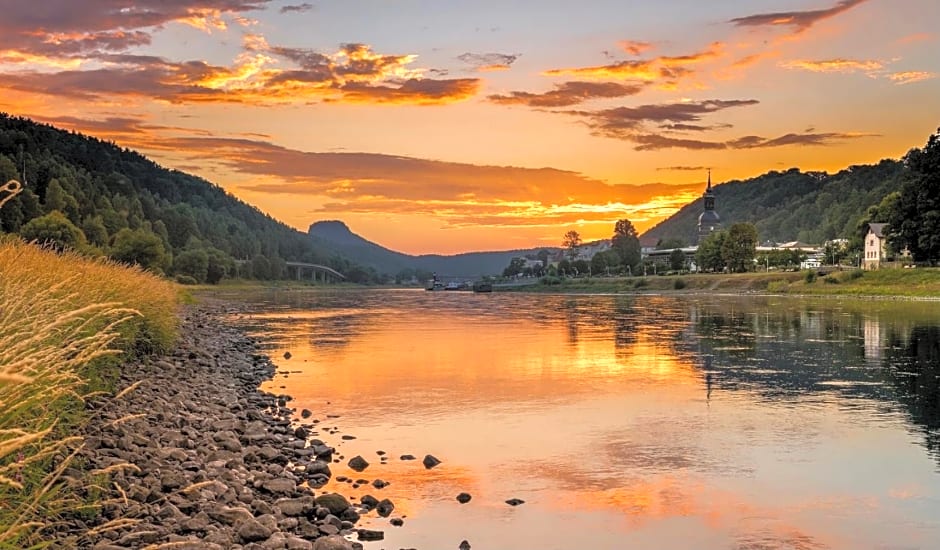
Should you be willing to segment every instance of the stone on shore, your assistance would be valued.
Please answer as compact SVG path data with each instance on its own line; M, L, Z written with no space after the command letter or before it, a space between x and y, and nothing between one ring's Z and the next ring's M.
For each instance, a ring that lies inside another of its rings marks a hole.
M351 459L348 463L349 467L357 472L361 472L368 468L369 464L362 456L357 455Z
M430 469L442 463L441 461L432 455L429 454L424 457L423 461L423 465L424 465L426 469Z

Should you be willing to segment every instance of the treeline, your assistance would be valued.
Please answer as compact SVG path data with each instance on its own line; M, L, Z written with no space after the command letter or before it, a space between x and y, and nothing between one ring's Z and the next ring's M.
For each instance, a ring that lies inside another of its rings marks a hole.
M287 276L285 261L300 261L327 265L362 283L374 278L374 271L357 267L341 257L327 252L308 236L289 227L207 181L179 171L165 169L140 154L114 144L0 112L0 184L15 178L25 184L23 190L0 208L0 230L91 255L103 255L126 263L136 263L153 272L174 276L183 281L216 283L226 276L270 280Z
M821 172L802 172L796 168L781 172L773 171L749 180L736 180L713 187L716 203L716 210L725 224L748 222L754 224L762 241L780 242L799 241L818 244L835 238L851 238L858 228L859 220L870 206L879 204L884 197L901 189L904 163L894 160L883 160L877 164L853 166L832 175ZM692 242L697 232L697 219L702 210L701 200L696 200L681 209L676 214L647 231L644 236Z

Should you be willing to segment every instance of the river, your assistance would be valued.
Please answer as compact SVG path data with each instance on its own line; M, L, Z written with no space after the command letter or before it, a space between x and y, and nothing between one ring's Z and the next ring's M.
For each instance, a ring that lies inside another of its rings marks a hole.
M333 465L333 480L319 491L339 492L355 500L366 494L393 501L400 528L371 511L358 526L385 531L385 540L365 543L366 549L455 549L466 539L474 549L934 549L940 547L940 304L748 296L482 294L414 290L278 290L250 296L251 313L238 315L276 362L280 373L263 388L290 395L300 423L315 421L316 436L335 447L343 459ZM371 465L360 474L346 464L360 454ZM420 461L427 453L443 462L426 470ZM390 482L382 490L354 480ZM454 497L466 491L473 499L462 505ZM300 419L299 410L312 410L312 418Z

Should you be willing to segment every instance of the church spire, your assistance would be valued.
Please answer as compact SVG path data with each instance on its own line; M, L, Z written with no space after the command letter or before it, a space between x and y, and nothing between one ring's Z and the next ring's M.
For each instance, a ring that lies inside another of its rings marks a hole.
M707 187L706 191L711 191L711 170L712 169L708 168L708 172Z

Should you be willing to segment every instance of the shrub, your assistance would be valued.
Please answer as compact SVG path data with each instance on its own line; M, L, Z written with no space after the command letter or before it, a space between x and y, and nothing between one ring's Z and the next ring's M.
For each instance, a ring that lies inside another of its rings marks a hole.
M768 282L767 287L767 292L781 293L786 292L789 286L787 282L783 280L776 280Z
M864 270L860 269L854 269L845 274L845 279L849 281L856 280L860 278L865 274Z
M834 275L827 275L827 276L823 278L824 283L831 284L839 284L839 279Z
M562 283L562 279L556 276L550 276L546 276L541 278L540 282L544 285L558 285Z
M687 286L685 281L680 278L678 278L674 280L673 287L675 290L679 290L683 289Z
M177 275L175 279L177 283L185 285L195 285L199 283L194 277L187 275Z
M646 278L640 278L634 281L634 288L638 288L637 289L646 287L650 284Z
M814 283L816 281L817 275L815 271L810 270L806 270L804 273L804 281L808 284Z

